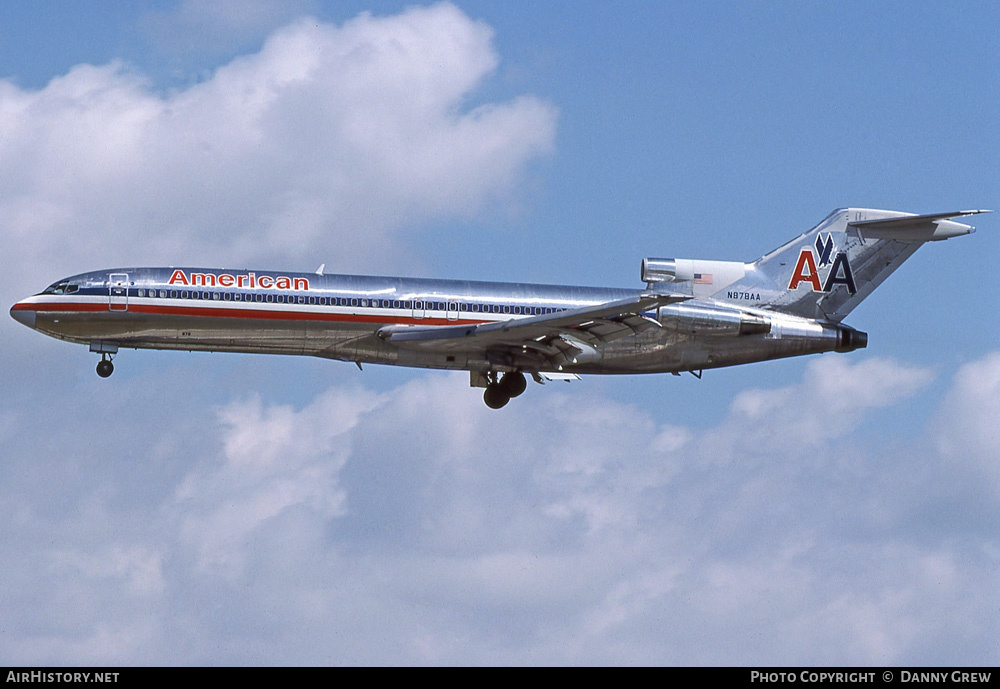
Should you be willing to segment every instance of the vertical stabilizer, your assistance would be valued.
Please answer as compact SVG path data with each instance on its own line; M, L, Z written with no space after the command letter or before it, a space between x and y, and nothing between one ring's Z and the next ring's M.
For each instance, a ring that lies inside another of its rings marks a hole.
M926 215L916 215L894 211L850 208L837 210L812 229L748 265L745 276L717 293L716 299L776 310L804 317L839 322L874 290L925 242L941 240L974 232L974 227L948 219L987 212L978 210Z

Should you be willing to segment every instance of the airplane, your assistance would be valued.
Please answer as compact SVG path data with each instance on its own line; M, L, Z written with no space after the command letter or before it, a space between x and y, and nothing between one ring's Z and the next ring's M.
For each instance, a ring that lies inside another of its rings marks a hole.
M469 371L471 387L484 388L484 402L497 410L526 390L526 373L537 382L578 379L581 374L693 373L698 378L707 369L830 351L848 352L867 347L867 334L842 323L845 317L924 243L972 233L975 228L952 219L991 211L971 210L922 215L884 210L849 208L836 210L810 230L753 262L650 258L641 261L642 289L608 288L325 274L322 266L314 273L174 267L120 268L85 273L62 279L10 308L13 319L46 335L82 345L101 355L96 372L106 379L114 370L112 359L121 348L188 350L308 355L352 362Z

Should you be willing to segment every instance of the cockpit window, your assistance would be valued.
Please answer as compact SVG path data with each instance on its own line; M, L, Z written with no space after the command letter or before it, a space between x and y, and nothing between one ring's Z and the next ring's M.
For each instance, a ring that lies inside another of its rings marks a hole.
M47 287L41 294L56 294L54 295L71 294L76 293L79 289L79 285L65 281L61 281Z

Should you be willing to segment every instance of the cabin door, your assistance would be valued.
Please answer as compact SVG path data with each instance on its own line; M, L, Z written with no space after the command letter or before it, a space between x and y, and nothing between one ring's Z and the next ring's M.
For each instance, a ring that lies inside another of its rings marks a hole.
M109 311L128 311L128 297L129 275L125 273L109 274Z
M421 300L414 300L412 303L412 317L415 319L423 319L425 316L425 303Z

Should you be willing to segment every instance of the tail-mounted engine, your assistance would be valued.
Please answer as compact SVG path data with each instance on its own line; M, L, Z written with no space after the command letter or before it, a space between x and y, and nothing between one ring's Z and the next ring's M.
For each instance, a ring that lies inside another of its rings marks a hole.
M672 282L679 279L683 280L683 277L678 278L677 269L677 263L676 259L643 258L641 264L641 277L642 281L648 284L662 282Z
M764 317L744 312L707 306L696 306L688 303L662 307L659 312L659 321L665 329L697 335L718 336L766 334L771 331L771 322Z
M665 283L671 292L690 293L697 297L710 295L743 278L746 273L746 264L739 262L685 259L643 258L641 265L641 278L649 290L656 290L658 285Z

